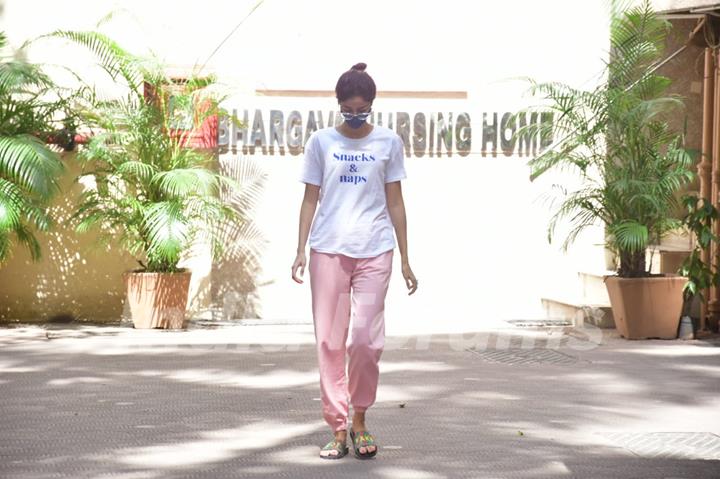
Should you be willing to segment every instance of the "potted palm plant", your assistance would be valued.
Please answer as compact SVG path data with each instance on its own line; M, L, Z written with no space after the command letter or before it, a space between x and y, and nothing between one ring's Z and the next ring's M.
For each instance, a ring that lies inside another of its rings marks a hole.
M75 32L61 31L52 35L71 40L91 50L99 58L104 69L127 86L127 96L103 101L89 97L82 117L94 133L86 146L77 153L83 170L78 179L87 186L71 219L76 222L77 232L99 229L98 244L117 243L135 257L141 267L123 273L133 321L135 328L156 328L175 329L187 327L186 310L191 273L187 268L178 266L182 256L198 240L210 246L213 259L218 259L223 253L221 226L224 222L241 220L240 212L222 201L222 188L238 186L234 180L215 171L213 150L191 148L187 140L207 122L227 113L218 106L222 97L210 88L215 80L211 77L189 77L179 84L167 76L162 65L133 56L109 38L97 32Z
M65 114L69 97L61 97L61 91L40 66L26 62L14 55L6 55L7 39L4 32L0 32L0 49L3 53L0 59L0 266L12 256L14 242L25 245L32 260L37 261L42 257L40 245L35 235L37 231L47 231L52 227L53 221L48 210L50 200L59 190L58 179L65 169L57 150L48 145L52 131L56 129L58 119L70 120Z
M550 240L558 220L569 218L571 229L563 246L563 250L588 226L604 222L606 230L606 246L616 257L617 274L604 277L617 329L624 338L676 338L686 279L678 274L653 274L646 260L647 247L681 225L681 220L675 217L677 206L676 193L693 178L691 152L683 147L683 133L672 129L670 120L684 107L681 98L665 93L671 80L656 73L670 24L653 13L649 0L641 5L611 12L610 53L604 82L592 90L576 89L569 85L553 82L538 83L531 80L530 92L542 95L545 104L524 110L553 111L553 121L518 128L516 135L530 134L551 135L559 140L530 161L532 180L550 169L574 170L578 174L580 186L573 190L569 188L547 231Z

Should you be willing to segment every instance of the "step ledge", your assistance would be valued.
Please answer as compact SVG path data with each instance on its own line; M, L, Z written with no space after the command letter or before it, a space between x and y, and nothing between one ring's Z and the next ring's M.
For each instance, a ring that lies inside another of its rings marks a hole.
M546 301L563 304L563 305L575 307L579 308L583 307L604 308L611 308L611 305L608 303L592 303L585 301L581 299L573 298L547 297L541 297L541 301Z
M601 278L604 276L613 276L617 274L617 271L613 270L599 271L579 270L581 271L578 271L578 275L582 275L591 276L599 278Z
M674 252L685 253L689 253L693 251L693 248L681 246L663 245L649 245L647 249L657 251L661 253L669 252L674 253Z

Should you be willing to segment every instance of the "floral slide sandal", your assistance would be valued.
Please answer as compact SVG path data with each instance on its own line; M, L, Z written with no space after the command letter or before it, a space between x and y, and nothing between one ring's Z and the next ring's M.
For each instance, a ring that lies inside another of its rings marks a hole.
M349 448L347 447L346 443L333 439L324 446L320 451L337 451L337 453L333 454L329 452L326 454L320 454L320 457L324 459L339 459L345 456L349 452Z
M375 443L373 435L367 431L363 431L357 434L350 428L350 436L352 440L355 456L361 459L367 459L373 457L377 454L378 448ZM376 446L373 451L368 452L368 446L372 446ZM367 448L365 453L360 452L361 447Z

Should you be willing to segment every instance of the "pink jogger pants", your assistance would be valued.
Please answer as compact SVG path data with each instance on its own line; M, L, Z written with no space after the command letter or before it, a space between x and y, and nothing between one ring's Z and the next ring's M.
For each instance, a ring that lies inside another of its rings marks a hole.
M348 428L348 403L352 404L354 411L363 412L375 402L379 375L379 361L385 344L384 303L392 270L393 250L389 250L377 256L369 258L354 258L340 254L318 252L310 248L309 268L312 297L312 308L319 367L321 396L324 418L334 432ZM351 316L352 320L351 342L346 346L349 359L347 377L345 370L346 344Z

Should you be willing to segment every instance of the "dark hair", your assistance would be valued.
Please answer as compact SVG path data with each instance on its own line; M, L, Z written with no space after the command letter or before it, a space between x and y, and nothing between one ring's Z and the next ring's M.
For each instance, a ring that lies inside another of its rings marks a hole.
M371 76L365 72L367 65L364 63L357 63L351 67L351 69L343 73L338 80L335 89L337 99L339 103L355 96L360 96L366 101L371 102L375 99L376 93L376 86Z

